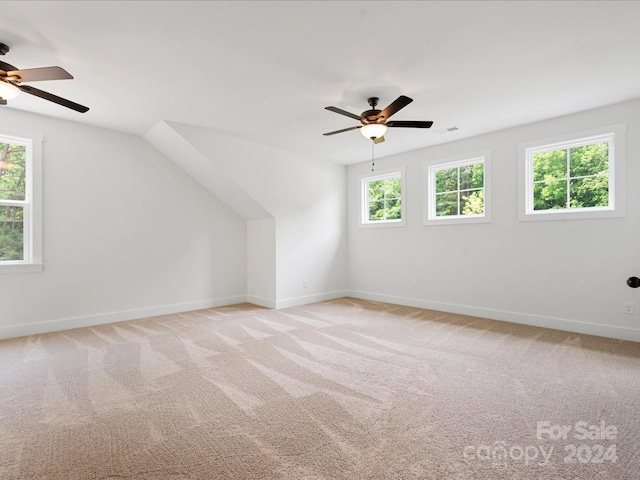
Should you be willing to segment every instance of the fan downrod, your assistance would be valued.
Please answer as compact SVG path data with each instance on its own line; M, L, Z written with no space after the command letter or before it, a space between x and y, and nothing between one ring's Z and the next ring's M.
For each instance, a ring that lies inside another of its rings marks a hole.
M2 43L0 43L0 55L4 55L8 53L10 51L10 47Z
M377 116L380 112L380 110L377 110L376 107L379 101L379 97L368 97L368 102L372 109L366 111L361 114L361 123L364 125L371 123L378 123Z

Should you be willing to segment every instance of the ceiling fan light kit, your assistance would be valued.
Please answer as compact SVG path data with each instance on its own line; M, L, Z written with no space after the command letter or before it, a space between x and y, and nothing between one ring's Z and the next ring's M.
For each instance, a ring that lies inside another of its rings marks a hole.
M0 82L0 100L10 100L19 96L20 90L9 82L4 82Z
M387 130L387 125L380 123L374 123L372 124L363 125L360 129L360 131L364 137L374 140L378 138L383 136Z
M22 92L41 98L84 114L89 108L58 96L21 83L26 82L52 80L73 79L73 76L60 67L55 66L20 70L10 64L0 61L0 105L6 105L7 101L16 97ZM6 45L0 42L0 55L5 55L11 49Z

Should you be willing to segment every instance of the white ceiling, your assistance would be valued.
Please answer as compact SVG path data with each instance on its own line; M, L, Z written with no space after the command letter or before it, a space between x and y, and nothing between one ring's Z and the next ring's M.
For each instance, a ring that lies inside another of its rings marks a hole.
M367 97L379 96L381 109L403 93L415 101L393 117L397 120L434 120L432 129L390 129L383 144L376 146L376 158L640 97L640 1L444 1L403 2L399 1L238 1L230 2L196 1L69 1L0 1L0 40L12 49L2 60L20 68L60 65L74 75L74 80L39 82L33 86L91 107L89 113L81 114L24 93L4 108L28 111L141 135L161 120L197 125L310 157L346 164L370 160L372 146L357 130L325 138L322 133L357 125L356 121L323 109L330 104L357 114L368 109ZM461 129L455 133L437 133L454 125Z

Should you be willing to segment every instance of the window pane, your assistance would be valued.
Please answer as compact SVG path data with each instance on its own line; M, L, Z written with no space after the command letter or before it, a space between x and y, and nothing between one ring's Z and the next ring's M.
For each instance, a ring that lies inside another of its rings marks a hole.
M608 177L606 174L601 176L591 177L571 180L570 189L570 208L601 207L605 207L609 205Z
M377 201L369 202L369 220L371 221L384 220L384 201L382 200Z
M441 170L437 171L435 177L436 189L436 193L454 191L458 190L458 168L454 168L450 169Z
M20 260L24 260L23 225L23 207L17 206L0 206L0 261Z
M384 197L384 190L383 186L384 184L383 180L379 180L375 181L372 181L368 183L369 200L371 201L378 200L382 200Z
M0 142L0 199L7 200L25 200L26 164L26 147L23 145L17 145Z
M483 188L484 184L484 166L481 162L476 164L460 167L460 190L465 190Z
M567 167L566 163L567 159L567 150L558 150L549 152L540 153L533 155L533 171L534 181L561 179L567 178Z
M385 195L387 199L396 198L400 198L401 190L401 184L399 176L394 178L390 178L383 181L383 187L385 191Z
M534 184L534 210L562 209L567 208L567 181L552 181Z
M570 163L571 177L589 176L608 173L608 143L599 143L601 144L588 145L570 149Z
M436 194L436 216L441 216L458 215L458 193L447 193L445 194Z
M472 173L471 180L469 188L473 189L478 188L484 188L484 163L477 163L472 166Z
M461 192L460 199L460 211L462 215L476 215L484 213L484 190L475 190L471 191Z
M387 203L386 220L397 220L401 219L401 200L402 199L398 198Z

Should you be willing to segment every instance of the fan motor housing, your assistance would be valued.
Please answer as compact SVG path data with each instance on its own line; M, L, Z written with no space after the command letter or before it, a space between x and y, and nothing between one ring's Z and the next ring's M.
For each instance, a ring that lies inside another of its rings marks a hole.
M366 124L373 122L377 122L378 118L377 115L381 112L380 110L372 109L373 110L368 110L363 112L361 115L361 123Z

